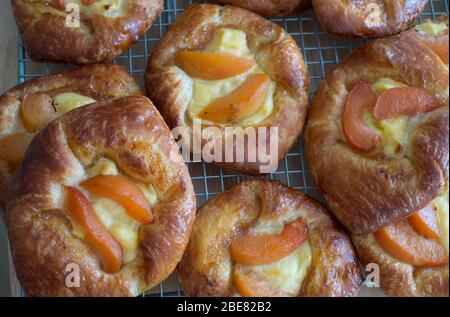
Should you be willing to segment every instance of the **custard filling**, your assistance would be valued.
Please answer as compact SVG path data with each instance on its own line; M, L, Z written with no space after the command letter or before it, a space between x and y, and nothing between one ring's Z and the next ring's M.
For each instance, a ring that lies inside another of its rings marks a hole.
M197 78L193 78L193 97L187 111L188 117L192 120L199 119L201 112L210 104L215 100L230 94L241 86L251 74L264 74L263 70L256 63L249 70L236 76L219 80L206 80ZM251 60L256 60L255 56L249 51L245 32L238 30L225 28L221 28L216 33L214 37L206 49L207 52L214 52L227 54ZM243 127L247 126L256 125L263 121L271 115L274 109L273 97L276 85L271 79L266 96L258 110L250 116L241 118L236 124ZM207 125L217 125L217 122L206 120L202 120L202 124Z
M246 272L257 279L257 284L264 288L268 285L274 292L294 296L298 294L312 262L312 252L310 244L307 238L307 230L302 232L292 232L288 238L289 234L286 234L286 227L298 222L303 223L299 218L291 222L275 223L271 221L260 221L251 228L249 234L258 238L270 236L276 237L279 243L286 243L287 239L291 239L298 234L302 235L306 234L305 238L291 253L282 252L281 258L276 256L273 252L277 253L281 251L273 246L268 248L267 243L271 244L271 242L266 240L265 244L267 248L271 250L271 254L261 254L260 258L252 265L248 264L243 264L246 260L237 254L232 244L231 249L233 258L236 262L235 266L238 271ZM276 260L272 262L260 259L268 257ZM236 285L238 293L241 287L251 287L250 285L244 286L240 285ZM240 283L245 283L245 279L241 281L234 280ZM251 240L245 240L245 243L252 243ZM249 294L241 294L239 295L249 296ZM289 243L295 243L292 239ZM252 249L258 246L252 245ZM254 294L259 293L255 289ZM263 293L267 296L271 295ZM254 256L257 256L257 251ZM254 287L258 288L256 284Z
M363 117L363 121L381 136L383 153L389 157L394 157L402 154L402 152L406 139L406 129L410 119L408 116L402 115L394 118L382 120L377 120L373 114L372 109L365 109ZM372 88L378 95L392 88L407 87L407 85L401 82L393 80L389 78L380 78L379 80L372 84Z
M130 215L121 204L107 197L99 197L90 194L85 190L81 188L82 192L88 197L95 212L102 225L110 232L119 243L123 252L123 261L125 265L136 257L139 245L139 229L142 224ZM96 164L87 170L88 179L98 175L111 175L115 176L120 175L118 168L114 162L106 158L100 158ZM158 198L153 186L140 183L136 183L148 201L152 206L157 203ZM71 219L74 234L81 239L86 239L85 229L73 219Z
M442 244L446 249L449 253L449 192L446 188L434 201L437 207L438 223L439 224L440 238Z
M433 36L437 36L443 33L448 27L447 27L446 23L437 23L431 20L424 23L415 26L415 29L428 35Z
M97 101L92 98L75 93L71 92L67 92L65 93L61 93L54 96L53 100L53 104L57 112L64 113L68 112L76 108L89 104L96 102Z
M281 260L270 264L251 266L249 268L257 273L260 278L276 289L289 294L296 295L299 293L303 282L307 274L312 261L312 251L309 242L306 241L294 252Z
M76 93L68 92L57 94L52 98L46 93L31 93L25 96L20 107L18 116L22 119L20 124L17 127L19 131L7 134L0 138L0 159L4 160L13 166L17 166L21 162L27 148L36 132L51 121L61 114L87 104L95 102L94 99Z

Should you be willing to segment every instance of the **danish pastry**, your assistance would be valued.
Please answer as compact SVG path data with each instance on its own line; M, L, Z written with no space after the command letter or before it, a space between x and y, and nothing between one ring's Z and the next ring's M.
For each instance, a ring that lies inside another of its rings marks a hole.
M98 101L112 99L125 96L142 95L142 92L134 80L122 66L106 64L97 64L85 66L58 74L32 79L4 93L0 98L0 215L4 217L3 210L6 193L10 186L13 175L34 135L41 127L61 114L80 106Z
M231 151L215 151L211 161L227 169L255 174L270 172L274 170L261 154L273 145L272 141L276 139L279 147L270 152L271 163L276 163L286 154L297 139L302 129L306 115L309 87L307 71L300 51L294 40L280 27L249 11L231 6L224 7L208 4L193 4L178 18L155 48L150 58L145 76L147 92L170 126L184 131L184 144L193 154L199 154L209 144L219 144L218 148L231 149L236 156L228 156ZM201 143L202 147L195 148L195 142ZM231 127L234 133L228 133Z
M407 32L420 41L437 55L438 55L445 65L449 65L449 19L448 15L443 15L433 20L428 19L419 24L407 31Z
M372 234L361 236L353 236L354 243L361 260L365 263L377 263L380 268L380 284L386 293L393 296L448 296L449 282L449 220L448 179L446 179L446 185L439 195L423 209L413 214L406 219L400 220ZM443 63L448 65L449 51L448 16L442 16L434 20L427 20L406 32L417 39L439 56Z
M188 242L195 215L195 195L186 166L171 134L157 110L146 97L137 96L99 102L76 109L60 117L42 129L32 142L25 158L16 175L7 205L7 221L12 253L17 275L26 294L34 296L135 296L149 289L167 277L176 267ZM79 277L70 276L72 284L67 284L68 271L78 272Z
M349 239L327 214L323 206L307 196L276 181L259 179L244 182L226 191L199 209L194 227L187 249L177 269L184 292L189 296L228 296L237 295L249 297L306 296L352 296L357 293L362 283L362 276L358 262Z
M81 64L108 61L112 59L134 43L144 34L158 16L163 8L163 0L11 0L12 5L17 24L18 24L27 53L35 61L49 61L63 63Z
M420 15L429 0L333 0L312 0L312 4L319 22L326 31L332 34L343 36L362 37L373 37L378 38L398 33L410 27Z
M365 263L376 263L379 267L381 288L388 294L392 296L449 296L449 196L447 188L426 207L408 218L399 221L371 234L352 237L356 249L360 258Z
M283 16L292 14L306 9L311 6L310 0L218 0L223 3L236 6L244 8L264 16Z
M355 51L326 76L314 98L305 134L305 147L312 173L332 211L346 228L357 235L373 232L413 213L425 207L441 193L448 182L449 134L449 68L436 52L434 46L419 39L415 31L408 31L399 35L375 41ZM423 33L423 37L438 39L442 36L448 44L448 18L446 23L442 20L425 22L435 25L431 28L435 34L422 25L415 28ZM448 60L448 45L446 54Z

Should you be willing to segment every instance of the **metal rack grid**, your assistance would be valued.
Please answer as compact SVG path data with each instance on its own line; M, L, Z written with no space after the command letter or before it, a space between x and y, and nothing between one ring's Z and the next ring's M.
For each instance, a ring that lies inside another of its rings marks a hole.
M327 34L319 25L312 10L309 10L300 14L281 18L270 18L273 22L284 28L297 42L303 53L308 67L311 84L311 93L309 97L313 96L326 72L339 63L341 59L347 55L354 49L362 45L366 41L362 40L340 38ZM190 3L217 3L216 1L206 0L165 0L165 8L156 22L140 40L132 47L116 58L113 62L125 66L136 80L139 85L144 86L143 78L147 61L153 48L173 22ZM188 167L196 193L198 207L225 190L230 187L252 177L242 174L229 172L213 165L202 162L187 162ZM313 180L307 164L303 148L302 136L301 136L292 149L279 163L278 170L265 177L278 180L311 196L323 202L323 200ZM32 78L51 74L74 66L35 63L27 57L21 41L19 41L19 61L18 66L19 84ZM158 286L148 292L143 296L183 296L182 290L174 274ZM421 18L432 18L449 13L448 0L430 0Z

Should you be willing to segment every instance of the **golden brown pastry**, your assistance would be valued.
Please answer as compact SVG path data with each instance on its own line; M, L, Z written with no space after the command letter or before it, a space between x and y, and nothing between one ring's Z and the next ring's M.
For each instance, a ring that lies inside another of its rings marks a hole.
M181 258L188 241L195 215L195 195L186 166L171 134L159 113L146 97L137 96L99 102L75 110L62 116L45 127L34 139L21 166L16 175L7 205L7 222L12 254L18 278L27 295L38 296L136 296L164 280L174 269ZM77 267L80 275L78 288L67 284L67 270Z
M49 61L63 63L82 64L109 61L133 44L144 34L158 16L163 8L163 0L11 0L15 18L20 30L27 54L35 61ZM74 5L78 8L75 12Z
M259 16L246 10L231 6L224 7L208 4L195 4L188 7L165 34L152 53L145 76L147 92L164 117L170 128L184 129L184 145L194 153L198 153L207 144L220 144L224 150L229 142L234 153L241 152L243 159L225 157L226 151L216 152L211 161L227 169L254 174L272 172L260 169L276 162L286 154L297 139L302 129L305 118L308 99L309 81L301 53L294 40L281 28ZM244 138L248 131L254 132L257 147L245 146L243 151L239 151L238 137ZM264 146L267 152L276 137L278 141L278 150L272 151L269 164L258 152ZM203 135L201 142L202 146L196 150L194 143L199 135L194 135L196 122L200 122ZM234 134L236 138L226 133L226 128L243 128Z
M428 19L419 24L407 31L407 33L416 38L440 57L444 64L448 66L449 62L449 19L448 15L443 15L433 20Z
M374 263L379 266L379 279L381 287L386 293L392 296L449 296L449 196L447 188L425 208L409 217L398 221L372 234L352 237L356 249L361 260L365 264Z
M305 134L305 146L312 173L331 210L345 227L353 233L360 234L373 232L413 213L425 207L443 191L448 180L449 136L449 68L432 47L419 40L412 30L399 35L375 41L355 51L325 77L314 99ZM428 27L418 26L416 30L422 29L423 36L432 38L443 35L448 44L448 24L438 20ZM448 58L448 45L446 53Z
M312 0L312 4L318 19L323 28L329 33L342 36L361 37L373 37L377 38L398 33L410 27L420 15L429 0Z
M193 231L187 248L182 260L178 266L179 277L185 294L189 296L251 296L264 297L287 296L354 296L358 291L362 283L361 272L349 238L327 214L324 207L304 194L275 181L259 179L244 182L226 191L199 209Z
M113 99L126 96L142 95L142 91L123 66L107 64L97 64L84 66L76 69L57 74L30 80L5 92L0 98L0 215L4 217L3 210L6 193L10 187L13 175L34 135L41 127L61 114L80 106L98 101Z
M449 213L448 178L446 184L438 196L424 208L405 219L400 220L372 234L361 236L353 236L354 243L361 260L365 263L377 263L380 268L380 283L383 290L388 294L394 296L449 296ZM426 20L406 32L417 39L434 52L447 66L449 51L448 16L442 16L434 20Z
M310 0L218 0L223 3L236 6L244 8L264 16L283 16L292 14L306 9L311 6Z

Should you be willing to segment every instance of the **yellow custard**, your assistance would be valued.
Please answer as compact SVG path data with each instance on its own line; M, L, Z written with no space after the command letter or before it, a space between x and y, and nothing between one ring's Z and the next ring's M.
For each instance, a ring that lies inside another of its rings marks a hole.
M198 115L209 103L218 98L229 94L239 87L245 81L249 74L256 73L264 73L257 64L247 72L233 77L221 80L204 80L193 77L193 95L191 103L188 109L188 114L191 119L197 119ZM216 33L213 39L208 46L206 51L230 54L238 57L256 60L255 57L250 51L247 44L247 40L245 32L238 30L225 28L221 28ZM258 124L268 117L272 113L274 108L273 97L276 85L271 79L269 87L269 92L265 101L257 113L239 122L238 125L243 126L250 126ZM203 120L202 123L208 125L215 125L215 123Z
M297 250L286 257L276 262L270 264L254 266L251 267L254 271L268 283L278 290L292 294L297 294L300 290L303 281L307 274L312 261L312 251L309 242L305 241Z
M415 26L415 29L422 32L432 36L437 36L443 32L448 28L446 24L447 23L436 23L433 21L428 21L426 22Z
M406 140L406 131L410 118L407 116L402 115L394 118L383 120L377 120L373 114L373 109L365 109L363 117L363 121L379 134L381 136L383 152L387 157L394 157L402 153L401 149ZM372 88L378 95L392 88L407 87L407 85L401 82L393 80L389 78L380 78L379 80L372 84Z
M301 288L303 280L305 279L312 262L312 252L310 244L307 239L297 250L284 258L276 262L263 265L247 266L257 273L259 277L278 290L292 294L298 294ZM281 222L277 224L270 222L259 222L252 228L251 232L257 233L280 234L285 224Z
M439 228L440 232L441 240L442 245L449 251L449 193L448 189L444 190L434 201L438 209Z
M93 207L100 221L111 233L117 240L121 246L125 263L129 262L136 256L138 248L138 239L139 229L141 225L138 221L128 215L125 209L115 201L108 198L101 197L90 199ZM87 176L92 177L98 175L119 175L118 168L114 162L106 158L102 158L92 167L87 172ZM152 186L136 183L140 188L152 206L158 199L155 191ZM81 238L84 238L84 229L76 223L73 223L73 230L74 234Z
M99 198L92 201L92 205L97 215L102 223L118 241L122 248L125 263L128 262L134 258L136 254L138 245L138 230L140 226L140 223L128 215L124 208L119 204L112 200L107 198Z
M67 92L69 93L61 93L53 97L53 104L56 110L61 113L65 113L82 106L96 102L97 101L93 99L76 93Z

